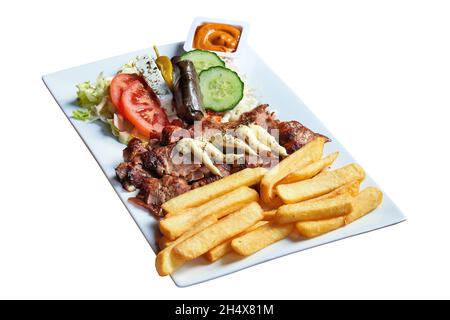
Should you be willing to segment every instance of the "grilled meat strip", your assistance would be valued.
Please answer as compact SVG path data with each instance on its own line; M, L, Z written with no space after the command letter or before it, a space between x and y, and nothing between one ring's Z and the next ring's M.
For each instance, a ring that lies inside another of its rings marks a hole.
M287 152L290 154L301 148L308 143L316 138L316 137L323 136L312 131L297 121L290 121L286 122L280 122L278 126L279 134L279 142L282 146L286 148ZM327 141L330 140L326 137Z
M162 134L161 145L168 145L173 144L177 142L183 138L187 138L191 137L191 132L188 130L178 126L172 125L168 126L167 126L162 130Z
M185 179L175 177L168 175L164 175L161 179L150 177L144 180L139 193L137 197L129 199L134 203L147 208L154 216L159 217L164 216L161 205L165 202L176 196L188 191L192 188Z
M145 179L151 177L149 173L143 169L141 164L129 162L122 162L116 169L116 175L121 183L123 187L126 191L131 192L136 190L136 188L140 189Z
M215 175L210 174L209 170L208 169L208 174L205 174L202 179L200 179L196 181L192 184L192 189L194 189L211 183L231 174L231 170L230 166L224 164L224 165L217 164L216 166L220 171L222 175L222 177Z
M123 157L125 162L140 163L142 163L141 157L143 153L145 153L147 150L146 144L141 140L136 138L132 138L134 139L130 140L127 146L124 150L123 153Z
M248 112L242 114L237 122L240 124L255 124L260 126L264 128L269 131L273 129L277 129L280 121L276 119L275 113L267 110L270 105L263 104Z

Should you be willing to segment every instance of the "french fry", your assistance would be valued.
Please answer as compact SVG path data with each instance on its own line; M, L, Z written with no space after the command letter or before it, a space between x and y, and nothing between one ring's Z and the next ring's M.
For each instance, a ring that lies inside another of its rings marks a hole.
M295 226L300 235L306 238L312 238L329 232L337 229L345 225L345 217L336 217L338 218L326 219L328 220L310 221L298 222Z
M261 198L263 202L268 204L272 202L275 197L274 186L293 171L298 170L318 160L322 157L323 149L326 139L322 137L318 137L280 162L280 163L268 171L261 180L260 189Z
M342 186L334 190L329 193L323 195L316 198L313 198L309 200L303 201L302 203L312 202L314 201L333 198L340 195L347 194L352 195L350 196L354 197L358 195L361 182L362 181L356 180L353 181Z
M293 224L279 225L273 223L269 223L260 227L255 230L245 234L232 240L231 245L232 249L237 253L244 256L248 256L268 246L289 236L293 229Z
M173 248L178 244L193 236L199 232L212 225L219 220L213 216L209 216L199 222L188 231L179 238L171 243L166 248L159 252L156 258L155 264L157 271L160 276L165 276L171 274L184 264L187 261L173 254Z
M183 213L167 217L160 222L160 230L162 234L171 240L175 239L188 230L197 222L206 216L211 215L215 215L219 219L241 208L250 203L259 199L258 193L254 190L248 187L241 187L233 191L208 202L198 207L185 210Z
M328 168L326 168L324 169L315 176L314 175L314 179L315 177L319 177L327 173L328 172L329 172Z
M158 240L158 246L160 250L162 250L167 247L169 246L172 241L173 240L170 240L166 237L165 236L161 236Z
M352 210L353 197L347 194L345 194L332 198L309 202L302 202L295 204L290 204L282 206L278 209L276 216L274 217L274 221L280 224L284 224L302 221L313 221L329 219L349 214Z
M345 217L345 224L349 224L358 219L362 217L375 209L382 203L383 195L381 191L374 187L368 187L360 192L354 199L353 204L353 210L350 214Z
M243 186L251 186L259 183L264 175L268 170L264 168L248 168L214 182L187 192L172 199L164 203L161 207L169 214L173 214L181 211L185 209L195 207L203 204L211 200Z
M269 203L265 203L261 200L259 203L263 209L264 211L268 211L276 209L282 205L284 205L284 203L279 197L275 195L274 199Z
M213 262L217 261L218 260L227 254L233 251L232 246L231 248L231 243L234 238L241 236L258 228L263 225L269 223L266 221L259 221L254 225L235 237L228 240L219 245L207 252L204 256L208 261Z
M356 180L362 181L365 177L365 172L358 164L351 164L336 170L327 172L326 172L314 178L290 184L281 184L276 187L276 191L279 196L285 203L289 204L311 199L328 193L338 188L343 185Z
M286 184L300 181L312 178L318 174L324 169L330 166L337 158L340 153L336 152L324 158L312 163L301 169L293 172L286 176L279 184Z
M307 238L313 238L337 229L347 224L348 224L361 217L373 210L382 202L382 194L378 189L371 187L365 189L353 199L353 210L349 215L325 220L300 222L296 223L296 229L301 235Z
M268 221L272 220L276 215L277 211L278 210L271 210L269 211L264 211L264 216L263 220Z
M229 253L232 252L231 241L233 240L228 240L223 243L215 247L204 254L204 257L211 263L216 261L223 257Z
M236 212L231 214L186 240L178 244L173 248L174 252L180 259L187 260L192 260L204 254L218 245L244 231L259 221L263 219L263 211L256 201Z

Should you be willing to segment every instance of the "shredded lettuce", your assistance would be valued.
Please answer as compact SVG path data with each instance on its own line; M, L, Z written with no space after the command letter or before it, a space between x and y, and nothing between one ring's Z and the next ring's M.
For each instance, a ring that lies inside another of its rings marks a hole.
M87 81L76 86L77 90L78 103L81 107L89 109L99 104L106 95L109 87L110 82L103 75L103 73L100 73L96 80L95 84L91 84L91 81Z
M116 108L109 102L108 91L110 83L110 80L104 77L102 72L100 73L95 83L93 84L89 81L84 82L76 86L77 90L78 104L82 109L76 110L73 112L72 117L78 120L87 121L93 121L99 119L105 121L113 116Z
M91 122L96 120L100 120L108 125L112 133L121 143L126 144L134 137L131 133L133 126L121 116L117 112L115 107L110 100L109 93L109 88L111 79L105 78L101 72L94 83L87 81L76 86L78 99L77 103L81 108L72 112L72 118L82 121L87 121ZM136 60L134 59L125 64L120 70L119 73L138 73L135 64Z
M118 138L119 142L123 144L128 145L129 141L135 137L130 133L128 132L119 132Z
M136 58L133 59L129 61L129 62L122 66L119 72L120 73L135 74L139 74L139 72L136 67Z
M114 105L110 101L109 96L105 96L98 105L94 106L92 109L93 114L95 119L99 119L104 122L107 122L108 119L112 119L116 111L116 109Z
M91 117L91 115L89 111L80 109L79 110L75 110L72 115L73 118L82 121L89 121Z

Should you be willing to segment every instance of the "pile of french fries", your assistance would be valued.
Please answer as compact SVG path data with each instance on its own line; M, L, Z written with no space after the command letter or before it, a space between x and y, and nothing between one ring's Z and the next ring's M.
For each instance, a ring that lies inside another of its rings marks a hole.
M160 251L156 258L156 269L161 276L170 275L188 261L202 257L213 263L232 251L244 257L251 255L295 232L305 238L316 237L344 226L360 218L378 207L382 201L382 192L372 186L360 191L360 185L366 176L364 170L358 164L351 164L335 170L327 170L339 156L337 152L323 157L325 139L317 138L282 161L276 166L269 170L262 168L246 169L215 182L193 190L168 201L162 206L166 213L165 218L159 222L162 236L159 240Z

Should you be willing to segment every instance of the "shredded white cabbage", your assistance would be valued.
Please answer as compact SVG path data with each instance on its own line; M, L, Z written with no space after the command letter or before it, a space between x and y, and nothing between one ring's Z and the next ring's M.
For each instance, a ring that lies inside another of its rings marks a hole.
M250 88L245 83L243 97L236 107L231 110L226 112L222 118L222 122L237 121L243 113L248 112L252 110L257 107L259 103L257 99L255 98L254 93L254 89ZM246 78L245 74L241 74L237 67L230 58L222 57L226 65L226 67L238 73L239 77L245 82L245 78Z

